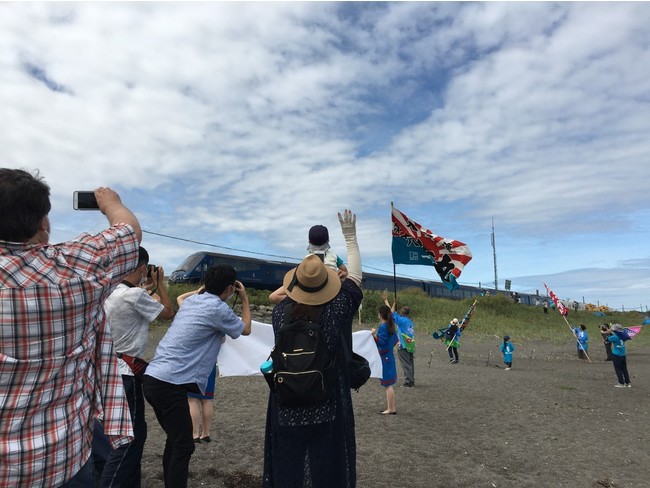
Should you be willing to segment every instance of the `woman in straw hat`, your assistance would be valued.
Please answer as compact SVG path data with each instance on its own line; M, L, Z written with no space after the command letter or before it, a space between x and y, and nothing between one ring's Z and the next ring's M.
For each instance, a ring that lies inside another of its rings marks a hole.
M267 488L316 487L354 487L356 483L356 460L355 427L350 388L344 361L337 361L337 368L335 394L324 403L309 407L281 407L273 394L269 395L265 439L263 487ZM339 359L346 356L337 353L339 347L343 347L340 337L344 338L348 348L352 346L352 322L363 297L360 286L362 277L360 255L356 237L355 215L347 209L338 216L348 253L348 277L342 283L335 270L325 266L321 259L314 255L307 256L300 264L285 275L283 284L287 297L274 308L272 320L275 333L282 327L285 306L294 302L293 317L313 317L322 309L320 320L328 347Z

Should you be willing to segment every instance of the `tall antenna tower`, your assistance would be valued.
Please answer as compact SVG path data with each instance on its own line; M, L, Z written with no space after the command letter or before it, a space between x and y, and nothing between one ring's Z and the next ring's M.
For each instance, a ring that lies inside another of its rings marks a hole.
M494 221L493 216L492 219L492 227L491 242L493 249L494 271L494 278L495 290L498 290L497 266L496 248L495 243Z

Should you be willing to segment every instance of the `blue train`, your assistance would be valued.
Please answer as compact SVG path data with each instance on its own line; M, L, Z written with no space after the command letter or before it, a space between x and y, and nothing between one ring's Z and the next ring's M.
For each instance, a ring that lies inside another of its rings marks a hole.
M238 278L246 287L258 289L274 290L280 286L286 272L295 267L298 263L291 263L208 252L197 252L187 257L178 268L172 272L169 279L173 283L201 283L208 267L220 264L228 264L236 268ZM481 295L488 291L494 295L495 291L461 284L459 289L452 291L448 290L443 283L438 282L400 277L395 278L391 275L384 275L364 272L363 288L371 290L387 290L392 291L395 287L399 290L414 288L422 290L431 297L455 299L464 299ZM536 295L519 294L520 302L527 305L536 305ZM509 292L498 291L510 296Z

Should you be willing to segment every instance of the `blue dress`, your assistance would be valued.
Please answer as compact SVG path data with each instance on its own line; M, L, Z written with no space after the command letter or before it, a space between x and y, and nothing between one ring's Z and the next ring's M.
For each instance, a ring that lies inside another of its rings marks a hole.
M391 386L397 382L397 371L394 353L394 347L398 341L397 328L394 329L393 334L389 334L387 323L382 323L377 330L377 335L375 339L382 362L382 377L380 381L380 384L385 387Z

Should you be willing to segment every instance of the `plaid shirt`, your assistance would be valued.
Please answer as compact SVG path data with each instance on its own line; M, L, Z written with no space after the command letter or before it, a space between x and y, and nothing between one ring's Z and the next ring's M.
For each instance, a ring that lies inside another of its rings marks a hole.
M83 234L73 241L55 245L34 245L0 241L0 487L57 487L72 478L90 458L94 418L103 418L105 431L115 447L130 441L133 435L128 406L126 402L102 303L124 276L136 267L138 256L138 244L133 228L121 224L95 235Z

